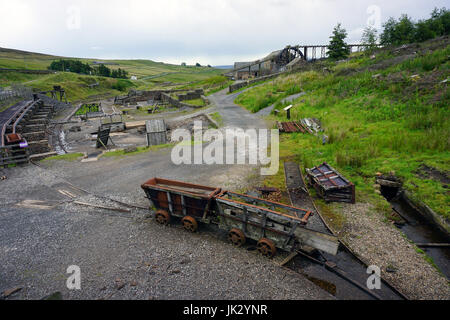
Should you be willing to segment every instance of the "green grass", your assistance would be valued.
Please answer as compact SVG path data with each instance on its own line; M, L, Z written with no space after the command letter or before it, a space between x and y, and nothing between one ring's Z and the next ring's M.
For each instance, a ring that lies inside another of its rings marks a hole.
M234 82L227 79L229 78L221 75L215 75L208 78L192 83L185 85L179 87L179 89L186 89L203 88L205 92L205 95L210 95L214 93L222 90L226 88Z
M281 77L274 81L270 80L263 85L254 88L242 94L236 99L236 103L243 106L253 113L255 113L263 109L288 96L301 92L303 90L299 85L292 81L293 75ZM305 78L313 73L304 73Z
M420 178L416 172L423 163L445 172L450 171L450 93L446 85L439 83L448 76L450 47L447 47L381 70L354 72L344 76L346 69L357 70L364 66L371 66L371 61L369 57L359 56L350 62L335 66L339 72L328 74L316 71L302 72L280 77L275 80L241 94L235 102L252 111L276 102L276 109L280 110L282 106L279 102L288 92L295 92L298 88L308 93L295 102L291 114L293 120L314 116L322 121L329 143L323 145L320 137L298 133L281 135L281 157L291 157L309 167L315 166L326 160L356 184L357 199L372 202L378 208L386 201L381 196L376 194L373 187L376 172L388 173L394 171L397 176L403 179L405 188L443 217L450 218L450 200L447 189L438 181ZM270 115L272 120L287 121L284 111L277 115ZM392 81L391 77L400 73L404 81ZM371 76L381 72L386 76L375 81ZM409 80L412 74L421 74L421 79L414 81Z
M198 98L200 99L197 99L185 100L181 102L191 105L198 106L204 106L206 105L204 101L202 100L204 99Z
M83 105L75 114L76 116L80 115L84 115L88 112L98 112L99 110L99 106L92 106L90 109L87 105Z
M222 127L224 123L223 120L223 119L219 112L216 112L209 114L214 121L220 126L218 127Z
M41 161L59 160L70 161L75 161L84 156L84 154L82 153L66 153L68 154L59 155L46 158Z
M132 88L140 90L147 90L160 87L161 83L170 82L185 86L189 85L193 88L214 84L218 80L223 80L220 75L224 70L205 67L181 66L146 60L100 60L115 65L107 65L112 69L122 68L130 74L138 77L137 81L108 78L62 72L48 75L33 75L14 72L0 72L0 86L7 87L14 83L23 84L41 91L52 89L53 85L60 85L65 89L70 102L84 101L96 96L111 96L120 95ZM0 48L0 68L23 69L46 70L51 62L62 57ZM100 59L77 59L85 63L91 63ZM99 82L99 86L91 89L86 85L95 83Z

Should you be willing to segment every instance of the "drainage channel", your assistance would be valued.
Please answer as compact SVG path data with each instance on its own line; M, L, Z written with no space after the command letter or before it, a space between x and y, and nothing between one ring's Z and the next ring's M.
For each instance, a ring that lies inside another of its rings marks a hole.
M399 292L384 280L382 280L381 289L373 290L369 290L367 286L367 281L370 275L367 272L367 266L355 256L342 244L336 256L316 251L312 253L304 254L299 255L286 265L293 270L302 274L311 281L337 298L343 300L403 300L407 298ZM306 187L300 170L298 164L291 162L285 162L285 175L287 188L292 205L313 211L315 213L310 219L308 223L308 227L315 230L332 234L318 213Z
M391 188L381 186L381 193L391 205L393 209L400 217L402 221L395 224L403 233L430 257L432 258L434 263L445 276L450 280L450 248L448 245L450 242L450 236L439 229L425 218L418 209L411 205L401 188Z

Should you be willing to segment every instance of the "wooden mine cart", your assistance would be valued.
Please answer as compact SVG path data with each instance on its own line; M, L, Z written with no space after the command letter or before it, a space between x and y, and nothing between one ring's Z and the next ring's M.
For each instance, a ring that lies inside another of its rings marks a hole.
M182 218L182 222L185 229L195 232L198 227L198 222L210 223L213 216L210 209L215 196L222 191L218 188L212 188L199 185L157 178L152 178L141 186L146 193L147 197L152 203L156 211L155 218L158 223L165 224L170 223L171 217L177 217Z
M258 198L210 187L157 178L153 178L142 185L142 187L153 204L155 212L155 219L158 223L165 224L170 223L172 217L180 217L185 229L192 232L197 231L199 222L218 225L220 229L227 231L229 241L236 246L241 246L249 239L256 240L258 251L267 256L272 257L276 252L277 248L287 251L297 250L307 246L324 251L331 254L336 254L339 246L338 240L334 236L311 230L305 227L312 213L306 210Z

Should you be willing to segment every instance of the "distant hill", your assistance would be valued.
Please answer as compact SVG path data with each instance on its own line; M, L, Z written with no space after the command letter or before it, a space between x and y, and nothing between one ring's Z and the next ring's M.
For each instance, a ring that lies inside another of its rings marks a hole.
M66 89L70 101L75 101L98 95L116 95L131 89L145 90L161 86L165 88L169 86L194 86L198 83L208 84L212 82L226 81L226 78L218 77L223 73L223 69L207 67L183 66L170 64L148 60L110 60L90 58L82 58L64 57L5 48L0 48L0 87L8 87L14 84L21 84L31 87L37 91L43 91L51 89L55 85L61 85ZM51 62L62 58L67 59L75 59L93 65L105 62L111 70L120 68L128 72L129 77L135 76L138 80L121 80L96 76L79 74L68 72L60 72L48 74L44 72L50 66ZM90 88L89 84L100 83L96 88ZM39 70L42 72L23 72L26 70Z
M94 65L100 61L108 65L113 69L118 68L125 69L130 75L135 75L139 78L158 75L166 73L169 74L177 72L177 80L182 79L179 74L195 75L191 80L201 80L211 75L221 74L219 68L198 67L190 66L183 66L170 64L148 60L137 59L131 60L110 60L91 58L84 58L64 57L6 48L0 48L0 68L21 69L44 70L49 66L52 61L63 58L80 60L80 61ZM162 81L172 81L162 78L157 78Z
M220 69L228 70L229 69L233 69L233 66L231 65L223 65L221 66L213 66L213 68Z

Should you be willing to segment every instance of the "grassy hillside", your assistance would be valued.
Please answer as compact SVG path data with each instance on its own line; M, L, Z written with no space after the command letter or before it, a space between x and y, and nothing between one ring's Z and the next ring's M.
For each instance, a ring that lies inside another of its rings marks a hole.
M16 72L0 72L0 86L7 87L14 83L24 84L38 90L48 90L54 85L62 85L66 90L70 101L75 101L98 95L115 95L120 94L119 88L125 91L132 87L139 89L147 89L159 86L163 83L171 82L177 85L185 85L196 86L197 82L206 81L210 78L214 78L221 74L223 70L205 67L181 66L146 60L100 60L107 63L109 68L114 69L120 68L125 70L131 75L138 76L138 81L131 81L61 72L56 74L44 75L23 74ZM46 70L51 62L62 57L0 48L0 68L21 69ZM91 63L100 59L78 59L85 63ZM101 85L93 89L88 88L87 84L92 84L97 82Z
M393 172L404 180L405 188L441 215L450 219L450 199L447 185L426 175L421 169L425 164L447 175L450 169L450 94L446 80L450 73L450 50L449 39L445 38L398 50L386 48L375 52L375 59L361 53L342 63L325 62L317 66L316 70L288 74L244 93L235 101L254 112L274 103L279 111L283 106L279 102L284 96L305 90L306 95L294 101L292 116L294 120L312 116L321 120L330 142L324 144L318 136L299 134L281 134L281 157L294 158L309 168L324 161L334 166L356 184L358 201L370 201L382 207L383 200L373 188L375 174ZM281 111L279 115L270 115L271 120L286 121L285 112ZM283 179L282 174L272 179Z

